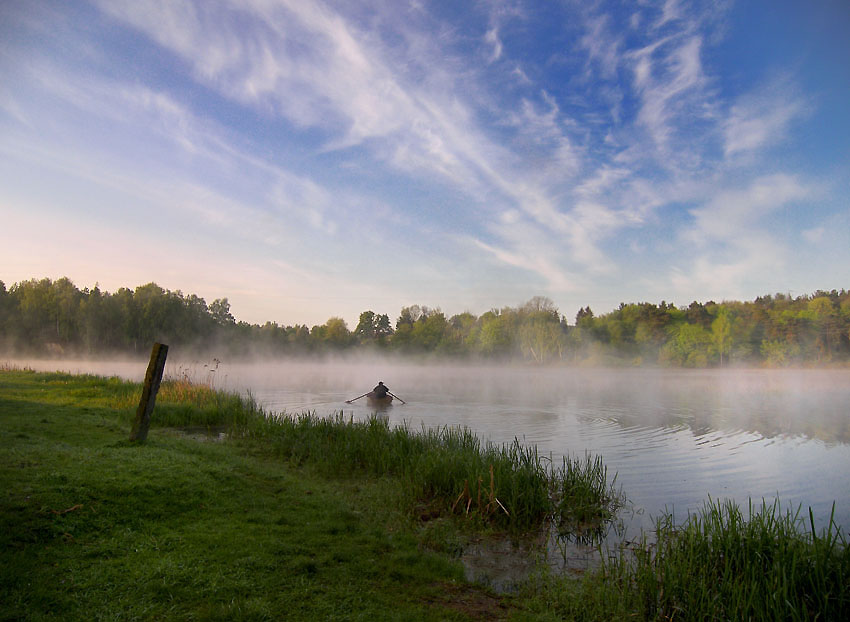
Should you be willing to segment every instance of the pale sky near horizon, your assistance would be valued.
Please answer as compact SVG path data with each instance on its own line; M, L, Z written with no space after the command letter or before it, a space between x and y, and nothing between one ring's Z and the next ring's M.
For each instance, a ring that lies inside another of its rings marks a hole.
M536 295L549 296L572 323L580 306L605 314L622 302L752 299L761 294L850 287L850 1L832 0L608 2L488 0L470 2L258 0L0 0L0 278L7 286L33 278L70 278L77 286L114 291L151 282L208 300L227 297L238 321L315 325L340 315L353 330L360 312L369 309L396 318L403 305L440 307L447 314L518 305Z

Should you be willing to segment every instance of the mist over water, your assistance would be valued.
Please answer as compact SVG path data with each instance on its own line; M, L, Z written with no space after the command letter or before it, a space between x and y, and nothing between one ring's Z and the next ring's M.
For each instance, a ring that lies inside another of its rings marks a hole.
M239 364L170 361L165 375L212 383L216 388L249 393L268 411L294 413L309 411L323 417L341 412L362 420L374 414L365 399L344 403L370 390L380 379L403 401L381 412L393 425L426 426L467 426L485 440L502 443L517 439L559 462L562 456L600 455L631 504L625 530L633 536L640 529L652 529L654 518L667 508L682 520L710 499L735 498L745 511L750 497L756 505L779 498L783 508L812 507L818 528L827 524L834 501L836 522L847 530L850 519L850 370L706 370L590 369L424 365L394 361L344 361L333 363L300 361ZM22 362L18 365L143 379L147 362Z

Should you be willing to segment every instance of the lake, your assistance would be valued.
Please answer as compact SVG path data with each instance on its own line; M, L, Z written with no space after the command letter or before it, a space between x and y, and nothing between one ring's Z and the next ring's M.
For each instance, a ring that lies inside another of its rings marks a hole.
M425 426L467 426L484 439L502 444L517 439L559 462L562 455L583 457L586 452L600 455L629 502L623 523L627 536L653 526L653 519L666 509L683 519L709 499L734 498L745 510L749 501L780 499L784 508L812 507L818 528L826 525L835 502L835 519L846 530L850 524L850 370L708 370L592 369L427 365L394 361L284 362L237 364L169 361L165 374L211 383L217 388L251 394L267 411L295 413L311 411L321 416L342 412L360 420L373 414L364 398L348 405L344 401L361 395L381 380L407 404L396 403L381 413L394 425ZM142 381L147 363L12 361L19 366L114 375Z

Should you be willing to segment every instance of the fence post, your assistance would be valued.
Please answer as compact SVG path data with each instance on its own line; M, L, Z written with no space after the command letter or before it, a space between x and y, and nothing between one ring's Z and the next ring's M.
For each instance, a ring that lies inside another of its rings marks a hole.
M160 386L169 346L155 342L152 349L150 361L146 372L142 394L129 440L142 442L146 440L152 412L154 408L156 396Z

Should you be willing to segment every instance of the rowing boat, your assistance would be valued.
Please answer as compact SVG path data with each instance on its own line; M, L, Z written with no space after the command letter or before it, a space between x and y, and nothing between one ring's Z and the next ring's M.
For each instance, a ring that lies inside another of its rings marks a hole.
M391 405L393 400L393 396L389 394L382 397L379 397L374 394L374 392L369 392L366 396L368 404L371 406L387 406Z

